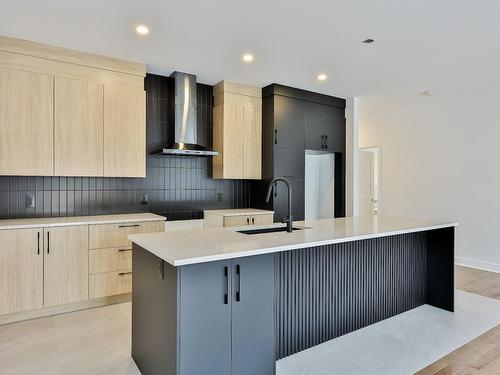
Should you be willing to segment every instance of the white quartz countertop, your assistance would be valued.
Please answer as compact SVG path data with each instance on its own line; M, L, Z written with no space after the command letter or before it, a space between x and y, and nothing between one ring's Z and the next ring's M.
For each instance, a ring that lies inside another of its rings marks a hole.
M257 226L234 228L218 228L174 231L165 233L135 234L127 236L130 240L174 266L179 266L283 251L381 237L457 226L457 223L447 223L425 220L417 220L377 216L352 217L301 222L294 223L294 227L305 228L291 233L279 232L249 235L237 232L237 230L258 228Z
M250 208L244 208L242 209L231 209L209 210L205 210L204 213L206 213L223 216L230 216L251 215L272 214L275 212L271 210L266 210Z
M0 220L0 230L52 227L79 225L107 224L137 222L164 221L166 218L162 216L150 213L138 213L136 214L122 214L108 215L86 216L61 217L41 218L20 219L4 220Z

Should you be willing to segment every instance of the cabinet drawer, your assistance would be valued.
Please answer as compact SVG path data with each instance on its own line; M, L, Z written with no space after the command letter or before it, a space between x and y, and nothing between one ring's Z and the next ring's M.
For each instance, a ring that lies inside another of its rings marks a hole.
M111 224L89 225L89 248L92 249L116 247L124 247L131 248L131 243L127 238L128 234L143 233L164 232L164 221L156 221L154 222L141 222L131 223Z
M96 298L115 295L119 294L130 293L132 289L132 274L131 270L121 270L117 271L93 274L89 275L89 298Z
M119 248L111 248L91 250L89 252L89 272L90 274L128 269L132 269L132 249L125 247Z

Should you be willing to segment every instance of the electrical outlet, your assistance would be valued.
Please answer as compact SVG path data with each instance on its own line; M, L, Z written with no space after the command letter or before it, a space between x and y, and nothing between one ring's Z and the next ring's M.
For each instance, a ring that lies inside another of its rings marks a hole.
M140 203L144 205L146 205L148 202L148 195L146 194L144 194L140 196Z
M218 192L217 195L217 202L222 202L223 200L223 194L222 192Z
M34 208L35 206L35 198L34 194L26 194L25 197L25 207L28 208Z

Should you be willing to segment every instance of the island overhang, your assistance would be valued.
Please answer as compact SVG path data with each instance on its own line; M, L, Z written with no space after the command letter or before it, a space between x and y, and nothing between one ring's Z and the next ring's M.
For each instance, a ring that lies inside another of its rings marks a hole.
M139 234L129 235L129 239L134 243L174 266L178 266L279 252L318 246L391 236L402 234L420 232L458 226L457 222L442 222L434 220L424 220L378 216L362 216L297 222L293 225L301 229L290 233L282 232L251 235L242 234L237 231L248 227L187 230L147 234Z

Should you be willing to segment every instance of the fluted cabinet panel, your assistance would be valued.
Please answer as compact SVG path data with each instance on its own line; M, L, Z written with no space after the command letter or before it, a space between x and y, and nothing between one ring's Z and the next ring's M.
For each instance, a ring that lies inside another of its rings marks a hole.
M402 235L289 251L276 254L275 270L276 280L276 355L279 359L424 304L426 300L426 233L412 233Z

